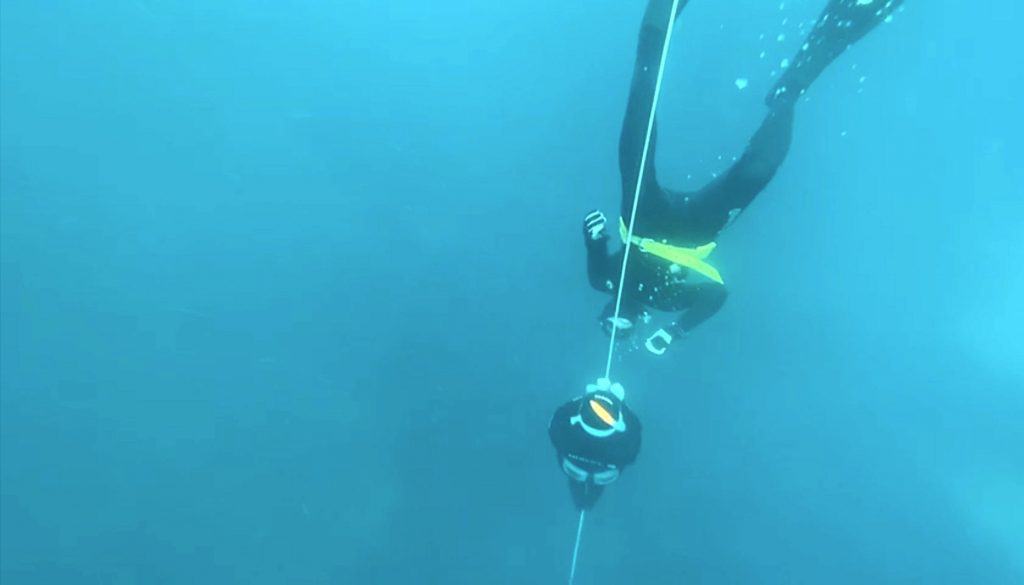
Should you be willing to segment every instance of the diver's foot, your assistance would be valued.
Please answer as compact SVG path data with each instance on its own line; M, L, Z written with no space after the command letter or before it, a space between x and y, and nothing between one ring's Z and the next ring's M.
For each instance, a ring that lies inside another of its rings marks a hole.
M889 21L894 13L902 4L904 0L830 0L813 27L802 46L788 63L788 67L782 74L779 81L765 97L766 104L773 108L776 103L789 101L795 103L830 64L840 55L881 23Z

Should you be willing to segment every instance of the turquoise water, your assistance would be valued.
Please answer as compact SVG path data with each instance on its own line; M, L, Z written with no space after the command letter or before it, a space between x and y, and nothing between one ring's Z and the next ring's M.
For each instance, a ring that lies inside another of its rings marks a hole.
M0 580L5 584L564 583L577 520L544 430L551 412L602 373L606 341L595 321L605 299L587 287L578 223L590 208L617 209L616 145L644 2L179 1L120 0L98 3L5 0L0 8L0 259L2 263L0 342ZM1024 582L1024 275L1024 192L1018 2L996 0L981 6L911 0L902 12L840 58L797 107L793 150L772 184L721 238L715 257L732 293L724 310L661 358L631 352L614 365L646 430L643 452L587 518L577 583L818 584L904 583L1007 584ZM692 0L677 29L660 108L659 176L669 187L695 188L728 165L764 115L763 95L824 1L724 3Z

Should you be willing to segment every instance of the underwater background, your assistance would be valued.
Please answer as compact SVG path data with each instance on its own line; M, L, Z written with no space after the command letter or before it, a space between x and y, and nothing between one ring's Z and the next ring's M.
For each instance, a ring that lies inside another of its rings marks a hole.
M0 10L0 257L2 265L0 348L0 582L7 584L565 583L577 520L545 431L550 413L602 373L607 342L595 320L606 299L587 287L579 223L590 208L618 211L617 143L644 1L603 2L116 0L97 2L3 0ZM835 584L888 583L1012 584L1024 582L1024 190L1018 2L908 1L904 9L837 60L798 105L792 152L772 184L720 239L716 260L732 291L725 309L661 358L625 351L613 368L646 428L641 456L588 515L576 583ZM676 30L660 107L659 177L671 188L695 188L730 164L764 115L763 96L825 2L690 1Z

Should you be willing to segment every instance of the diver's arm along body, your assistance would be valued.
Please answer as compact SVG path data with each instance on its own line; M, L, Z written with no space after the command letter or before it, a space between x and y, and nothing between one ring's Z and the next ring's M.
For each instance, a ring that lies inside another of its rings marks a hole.
M586 236L585 241L587 253L587 269L589 284L596 290L603 292L610 292L614 290L616 278L613 256L608 251L608 237L604 236L594 241Z

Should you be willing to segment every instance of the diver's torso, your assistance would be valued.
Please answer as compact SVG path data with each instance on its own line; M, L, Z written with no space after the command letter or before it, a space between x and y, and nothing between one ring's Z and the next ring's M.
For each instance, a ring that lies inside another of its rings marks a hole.
M629 300L654 310L670 312L685 309L683 298L688 284L687 279L690 275L688 270L656 257L647 255L634 248L631 252L630 266L626 275L624 295Z
M578 426L574 426L569 436L569 444L565 446L565 453L574 463L590 472L597 472L608 467L623 467L628 438L625 433L618 433L613 436L599 439L591 436Z

